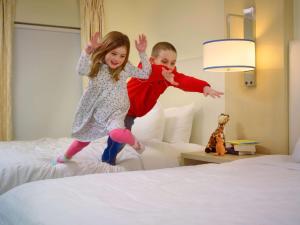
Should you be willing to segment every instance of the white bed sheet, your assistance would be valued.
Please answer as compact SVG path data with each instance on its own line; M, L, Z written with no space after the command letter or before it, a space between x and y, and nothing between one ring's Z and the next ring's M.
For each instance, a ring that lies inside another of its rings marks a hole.
M31 141L0 142L0 194L4 193L12 188L21 184L42 179L57 178L69 176L82 175L94 173L98 173L119 172L129 170L154 169L178 166L178 158L181 151L191 151L198 150L204 147L194 144L186 144L176 145L155 141L150 141L146 143L146 150L141 156L129 146L125 146L124 150L118 155L117 162L117 166L112 166L99 160L106 145L106 136L92 143L82 151L75 156L69 163L63 164L59 164L55 166L51 165L51 160L54 160L58 155L63 154L72 141L70 138L61 138L57 139L45 138L39 140Z
M106 174L95 174L78 177L71 177L60 179L38 181L19 186L0 196L0 225L64 225L68 224L77 225L90 225L95 224L112 225L150 225L157 224L180 225L186 224L193 225L205 224L216 225L298 225L300 220L300 164L293 163L288 156L265 156L256 158L238 160L233 162L220 164L208 164L196 166L190 166L148 171L140 171Z

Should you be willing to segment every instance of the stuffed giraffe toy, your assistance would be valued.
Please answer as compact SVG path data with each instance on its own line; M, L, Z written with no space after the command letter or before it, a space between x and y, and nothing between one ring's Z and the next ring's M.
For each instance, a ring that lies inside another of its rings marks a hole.
M209 141L205 149L206 154L207 153L212 152L217 152L218 155L224 155L226 151L225 150L225 141L224 128L225 124L229 121L229 115L223 113L219 115L218 120L218 126L216 130L211 134Z
M223 156L226 152L224 141L222 137L220 136L222 135L217 135L216 138L216 151L215 155L219 156Z

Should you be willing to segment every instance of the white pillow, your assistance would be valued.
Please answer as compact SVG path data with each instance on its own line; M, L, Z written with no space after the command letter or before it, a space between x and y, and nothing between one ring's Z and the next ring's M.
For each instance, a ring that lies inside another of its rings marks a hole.
M164 110L165 118L165 126L163 138L163 141L171 143L189 143L189 142L191 135L193 119L195 110L194 109L194 104L184 106L180 107L168 108Z
M132 132L135 137L139 140L143 141L144 140L157 140L162 141L164 129L165 122L164 113L162 108L158 102L153 108L152 110L142 117L138 118L135 119L134 124L132 128Z
M295 162L300 163L300 136L297 141L292 154L292 158Z

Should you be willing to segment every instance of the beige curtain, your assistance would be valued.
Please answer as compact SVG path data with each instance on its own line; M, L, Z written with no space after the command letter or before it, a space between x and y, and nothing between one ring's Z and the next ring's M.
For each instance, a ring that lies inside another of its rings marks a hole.
M100 37L102 37L103 21L104 13L103 0L80 0L80 10L81 32L81 46L83 49L95 32L100 32ZM83 87L84 89L87 85L88 79L84 77L83 82Z
M12 124L11 87L12 65L12 40L14 24L15 10L15 0L0 0L0 141L7 141L12 139Z

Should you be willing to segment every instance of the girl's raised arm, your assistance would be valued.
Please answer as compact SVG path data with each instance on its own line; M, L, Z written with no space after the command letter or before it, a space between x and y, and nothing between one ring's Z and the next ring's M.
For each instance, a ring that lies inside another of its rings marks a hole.
M138 40L135 40L135 44L136 48L139 53L140 59L141 59L142 67L141 69L134 66L130 63L127 63L125 70L128 72L130 76L144 79L148 79L150 75L151 71L151 65L148 58L146 54L147 43L147 39L145 35L144 34L140 34Z

